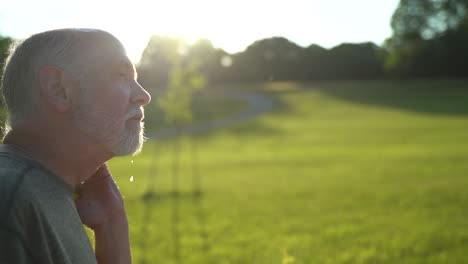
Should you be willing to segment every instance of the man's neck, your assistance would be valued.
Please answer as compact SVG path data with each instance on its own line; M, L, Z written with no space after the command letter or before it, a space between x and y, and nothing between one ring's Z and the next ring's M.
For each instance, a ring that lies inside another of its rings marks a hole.
M54 128L43 124L36 124L20 125L12 129L6 136L4 140L4 144L15 146L24 152L33 159L40 163L60 177L69 185L74 188L82 182L87 180L104 162L111 158L110 154L103 150L103 146L91 142L83 135L78 134L68 127Z

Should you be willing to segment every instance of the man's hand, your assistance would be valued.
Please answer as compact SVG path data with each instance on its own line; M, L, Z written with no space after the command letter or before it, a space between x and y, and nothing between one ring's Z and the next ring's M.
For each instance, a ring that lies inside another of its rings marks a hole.
M113 222L122 221L126 216L123 202L121 194L106 165L104 163L88 180L78 187L77 193L78 197L76 204L82 222L91 229L95 231L101 227L111 224Z
M121 194L106 165L104 163L89 179L78 188L78 198L76 201L76 206L82 222L94 231L96 243L96 257L99 264L110 263L131 263L131 258L128 225L127 219Z

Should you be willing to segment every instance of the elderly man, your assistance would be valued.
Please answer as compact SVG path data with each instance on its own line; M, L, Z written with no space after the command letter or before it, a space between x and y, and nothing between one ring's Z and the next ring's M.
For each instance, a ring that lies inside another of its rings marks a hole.
M0 149L0 263L131 263L128 223L121 195L104 162L115 156L134 154L140 151L144 140L143 131L143 106L149 103L151 96L137 83L135 68L129 60L121 43L112 35L104 31L89 29L59 29L36 34L21 42L12 52L6 62L1 86L8 112L8 130ZM92 229L95 235L95 248L94 252L83 227L83 223Z

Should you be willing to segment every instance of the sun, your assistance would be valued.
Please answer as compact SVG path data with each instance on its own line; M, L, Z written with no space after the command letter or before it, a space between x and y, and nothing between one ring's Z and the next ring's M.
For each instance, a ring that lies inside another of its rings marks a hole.
M171 37L181 39L190 45L199 39L207 39L211 41L215 47L224 49L228 51L234 51L236 48L245 44L240 41L239 35L248 26L242 24L242 20L232 21L227 15L227 11L223 11L219 3L207 1L151 1L134 0L131 6L120 7L115 11L126 15L125 19L116 19L115 14L98 23L105 23L104 28L120 39L126 48L129 57L135 63L139 61L142 53L149 41L152 35Z
M199 39L209 39L215 47L231 53L240 51L253 41L257 39L263 31L253 30L248 19L240 19L237 14L245 14L245 7L240 4L232 5L228 8L216 1L209 0L191 1L178 0L170 1L155 1L133 0L131 4L117 5L118 1L103 0L93 4L93 9L89 10L81 5L75 9L76 13L66 26L98 28L108 31L122 41L129 57L134 63L138 62L152 35L179 38L190 44ZM108 5L112 5L112 12L109 11ZM88 3L92 0L82 0Z

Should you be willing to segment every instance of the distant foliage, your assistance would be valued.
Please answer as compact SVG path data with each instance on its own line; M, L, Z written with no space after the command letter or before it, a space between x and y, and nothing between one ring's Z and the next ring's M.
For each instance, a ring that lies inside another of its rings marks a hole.
M277 37L256 41L244 51L236 54L229 54L221 49L217 49L207 40L200 40L193 45L189 46L178 40L154 36L150 41L142 56L141 62L139 66L140 80L143 85L159 90L163 90L167 88L171 70L174 66L170 58L175 56L184 64L195 65L201 75L210 83L243 82L258 82L274 80L300 80L355 79L377 79L383 77L383 61L382 52L377 45L371 43L349 44L342 44L330 50L325 49L317 45L313 45L303 48L285 38Z
M422 77L468 77L468 0L401 0L392 18L391 24L393 29L393 36L387 40L385 47L388 54L385 64L386 71L390 76L407 78Z
M187 124L192 122L192 108L191 110L193 94L197 91L205 87L205 80L203 76L197 72L197 67L192 65L184 67L177 63L176 62L169 75L169 83L167 92L159 100L159 105L164 109L166 121L177 126Z
M139 74L139 80L153 96L157 102L148 108L148 114L154 114L160 110L164 113L164 119L169 123L178 126L192 122L192 114L191 107L193 94L204 87L206 83L205 75L200 71L207 71L209 70L207 61L211 60L211 51L213 48L209 42L205 41L201 41L190 47L181 40L172 38L165 38L153 36L150 41L142 56L142 60L138 66Z
M8 55L8 51L13 41L11 38L5 37L0 36L0 76L4 75L3 74L3 70L5 61ZM3 100L0 100L0 127L3 127L4 122L6 118L6 111L4 105ZM0 135L4 134L3 133L3 129L0 129Z
M3 72L3 67L6 57L7 57L9 48L13 41L12 39L8 37L4 37L0 35L0 65Z
M139 80L147 89L150 87L158 87L167 86L169 82L169 74L176 61L179 61L181 56L179 52L183 47L183 41L176 39L153 36L150 40L146 48L143 52L141 60L138 66Z
M184 72L184 76L190 79L196 79L212 77L212 81L216 81L223 76L223 68L220 63L223 57L229 55L225 52L214 48L209 40L200 40L191 46L179 39L165 37L153 36L150 40L142 55L142 58L138 66L139 78L140 83L152 92L157 93L165 90L174 83L174 74L179 75L177 72ZM186 81L192 84L193 81ZM192 77L187 77L187 73Z

